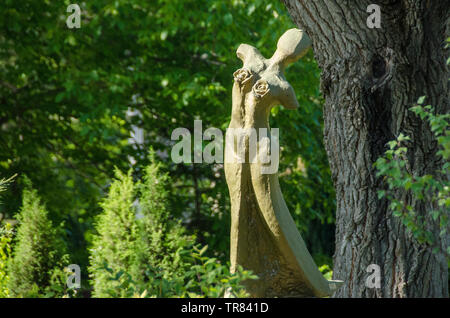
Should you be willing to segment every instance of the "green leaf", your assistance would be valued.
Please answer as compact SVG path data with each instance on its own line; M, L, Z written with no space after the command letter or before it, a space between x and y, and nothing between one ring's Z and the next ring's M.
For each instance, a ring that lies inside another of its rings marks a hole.
M64 98L65 96L65 92L62 92L58 93L55 97L55 102L57 103L61 102Z
M433 220L437 220L438 219L440 215L440 211L435 211L437 210L431 212Z
M424 103L426 96L420 96L417 101L418 105L419 103L420 105Z
M384 197L386 193L386 191L384 190L379 190L378 193L378 199L380 199Z
M199 255L203 255L206 251L208 249L208 245L206 245L199 251Z

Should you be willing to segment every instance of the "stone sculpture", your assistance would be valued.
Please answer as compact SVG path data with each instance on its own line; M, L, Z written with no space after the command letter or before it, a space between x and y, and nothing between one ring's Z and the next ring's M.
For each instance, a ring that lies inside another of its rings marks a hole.
M277 173L262 174L262 162L243 162L226 160L224 168L231 199L231 271L235 271L238 264L260 276L258 280L246 282L246 288L252 297L328 297L339 282L327 281L321 274L306 247L289 212L280 189ZM255 47L242 43L237 50L237 57L243 61L243 67L234 73L234 82L232 94L232 116L229 128L240 130L246 157L249 158L249 138L245 132L253 128L258 133L260 128L267 128L270 137L269 116L271 107L280 104L289 110L299 107L293 88L284 78L284 70L288 64L295 62L305 54L310 46L310 39L300 29L290 29L282 35L278 42L276 51L270 59L265 59ZM230 146L228 136L225 151L226 157L236 150L234 143Z

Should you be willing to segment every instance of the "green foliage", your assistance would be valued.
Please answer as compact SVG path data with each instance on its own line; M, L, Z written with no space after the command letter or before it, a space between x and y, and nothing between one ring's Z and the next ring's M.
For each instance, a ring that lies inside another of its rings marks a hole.
M437 155L441 157L442 167L433 175L416 176L409 173L407 167L408 160L406 156L407 152L405 145L411 138L402 134L395 140L388 142L389 150L385 151L385 156L378 159L375 164L377 170L377 176L384 176L389 186L388 190L382 190L377 193L379 197L386 197L390 203L390 208L393 212L394 216L401 217L403 222L418 241L433 246L433 252L442 250L441 244L436 243L433 233L426 230L424 215L419 215L407 201L405 194L401 199L395 194L396 190L401 189L414 198L420 201L426 202L436 208L431 211L431 217L434 222L438 222L440 229L439 235L443 238L444 245L443 253L450 258L450 248L448 244L447 233L449 221L450 205L450 183L449 179L450 171L450 131L449 126L450 114L437 114L431 105L423 106L426 96L421 96L414 107L409 109L429 125L439 148ZM449 46L450 38L446 38L447 46ZM450 58L446 63L450 64Z
M235 273L230 273L229 268L229 264L223 265L218 259L208 257L203 255L207 249L207 245L202 248L193 246L191 250L184 250L192 254L186 256L186 266L182 275L170 276L163 272L157 272L150 269L147 273L148 280L145 285L138 286L129 273L123 271L115 272L105 264L104 268L109 274L109 279L114 283L107 292L111 295L116 293L115 289L120 288L123 292L123 297L146 298L162 297L167 298L173 297L182 298L214 298L223 297L226 293L234 297L248 297L243 284L247 280L258 279L251 272L239 267Z
M222 165L194 164L173 164L168 156L171 148L170 135L174 128L183 127L193 130L194 118L203 120L203 130L212 126L225 129L230 119L232 72L242 65L235 52L240 43L249 43L259 48L265 57L271 56L281 33L295 26L279 0L170 0L146 0L90 1L81 3L81 29L67 29L66 22L68 1L22 1L5 0L0 11L0 113L0 175L27 174L38 188L40 197L46 202L47 217L54 224L65 223L64 237L73 261L85 270L89 262L88 246L94 246L99 236L94 235L94 217L106 208L97 204L106 195L108 186L114 178L114 166L125 172L129 167L129 156L137 161L133 168L133 178L144 180L149 160L145 152L150 146L156 150L171 178L164 205L148 197L140 190L146 183L133 185L133 198L137 197L139 204L125 212L159 210L163 219L180 220L187 233L179 239L195 235L198 242L211 247L205 252L223 262L228 258L230 221L229 198ZM272 110L271 126L280 128L282 149L280 167L280 183L294 219L312 252L333 255L335 198L326 155L322 142L322 101L319 90L319 70L311 52L287 70L287 78L294 87L301 107L296 111L285 111L280 106ZM130 226L134 232L132 239L141 242L142 228L150 229L152 249L174 251L171 236L179 236L180 227L164 224L160 232L154 224L143 221ZM21 195L26 184L18 179L4 193L0 214L11 219L22 203ZM173 272L177 272L181 256L155 253L149 257L148 246L133 246L142 258L164 264L174 262ZM130 145L128 139L132 124L145 130L144 145ZM133 276L145 269L130 264L129 274ZM113 267L129 256L123 255L116 258L110 256ZM139 116L126 116L127 109L139 111ZM118 253L127 253L124 246L118 245ZM111 255L117 248L111 245L107 254ZM104 266L100 258L96 266Z
M229 272L229 264L225 265L221 264L216 258L211 258L203 255L207 249L207 245L202 248L193 248L191 265L189 270L185 273L185 284L181 286L181 293L175 293L183 297L223 297L226 292L230 292L234 297L246 297L249 295L245 292L243 283L247 280L257 279L257 276L239 266L234 274Z
M11 246L12 239L13 235L13 232L11 224L7 223L2 227L0 227L0 298L4 298L9 296L8 281L9 283L9 276L7 272L7 265L12 253Z
M125 273L130 276L135 288L142 289L148 284L149 276L154 272L161 272L168 276L178 277L185 266L182 256L185 247L193 244L193 238L185 235L183 227L177 222L171 220L167 205L168 197L167 187L168 175L160 173L160 164L153 162L146 167L143 182L135 184L132 179L131 171L126 175L116 169L116 179L111 186L109 194L102 204L103 212L99 217L97 224L98 234L94 240L93 248L91 250L91 264L90 269L94 290L94 297L127 297L128 291L123 288L117 288L118 280L111 279L110 272L120 276Z
M433 246L435 251L441 250L440 244L436 244L433 233L426 230L425 217L417 212L408 202L407 198L411 197L436 207L430 212L433 220L439 223L441 236L446 240L450 207L450 183L448 178L450 171L449 153L450 143L450 131L449 126L450 114L436 114L431 105L421 106L426 98L423 96L418 99L418 105L411 108L414 113L429 124L439 147L437 154L442 158L442 168L433 175L426 175L420 176L411 174L407 167L408 162L406 145L410 138L402 134L395 140L388 142L389 149L385 153L384 157L380 157L376 162L377 176L383 176L388 185L388 189L379 191L378 196L387 198L394 216L401 217L403 223L412 233L418 241ZM400 199L397 193L400 188L405 193ZM444 253L450 256L450 247L446 246Z
M134 186L131 173L125 174L116 169L116 179L111 185L108 197L102 202L103 213L99 215L96 226L98 233L93 240L93 245L91 251L89 271L92 279L93 293L95 297L108 297L107 289L115 290L116 294L109 296L118 297L124 296L122 290L113 288L106 272L102 269L106 263L112 270L117 271L121 270L130 271L135 255L135 247L137 240L137 228L135 211L133 207L134 197Z
M13 251L13 255L9 263L8 270L9 279L8 284L9 294L14 297L50 297L61 296L64 294L65 286L64 266L68 265L68 256L65 252L65 248L64 244L60 238L60 234L58 230L47 217L47 211L45 206L41 201L36 190L32 189L31 185L28 181L28 187L24 189L23 196L23 204L21 209L17 216L19 223L16 239Z
M89 270L91 274L95 297L132 297L144 295L151 297L190 297L197 296L218 297L223 294L227 288L232 288L238 295L243 295L240 284L243 280L252 278L250 273L241 269L235 274L230 274L228 267L219 263L217 259L204 256L207 247L200 250L194 246L194 238L185 234L184 228L177 222L171 218L168 208L168 194L169 176L161 172L161 163L156 162L153 151L150 156L152 162L146 168L142 182L133 183L131 171L125 175L116 169L116 180L112 183L108 197L102 202L103 212L99 217L97 225L98 234L93 241L91 252L91 264Z
M0 193L6 190L6 188L7 180L5 179L0 179Z
M199 241L210 246L209 253L223 260L227 258L229 247L229 201L222 166L203 164L175 165L163 155L170 153L170 135L174 128L181 127L192 129L194 118L202 119L204 127L226 128L230 118L232 74L241 65L234 52L240 43L248 43L258 47L267 58L272 55L279 37L285 30L294 27L282 3L277 0L170 0L127 0L111 1L103 0L82 2L81 28L69 30L66 25L66 7L71 1L27 1L25 6L21 1L5 0L0 14L0 73L2 77L0 84L0 116L0 174L23 173L29 175L47 205L50 219L56 223L66 221L68 243L74 262L83 266L87 261L87 244L92 241L93 218L100 212L97 202L104 196L106 186L114 176L114 165L125 171L128 167L128 156L137 159L134 175L140 178L145 172L138 168L148 165L146 151L151 145L164 158L173 182L169 188L170 214L183 221L189 232L196 235ZM314 245L313 251L332 255L333 246L334 192L322 139L322 103L319 90L319 71L311 52L287 70L287 76L295 90L301 107L296 111L286 111L278 107L273 109L271 126L280 128L282 151L279 172L285 172L280 179L290 210L308 245ZM6 192L1 212L7 215L18 210L23 183L18 182ZM145 129L144 144L133 147L127 141L132 124ZM139 116L126 116L128 108L141 112Z
M332 268L329 265L325 264L319 267L319 271L323 274L324 278L328 280L332 280L333 272Z
M13 175L13 176L7 179L4 178L0 179L0 193L6 191L7 187L8 184L11 183L16 176L17 175ZM2 203L0 199L0 204ZM1 218L0 220L1 222Z
M150 156L152 163L145 168L145 172L142 183L138 184L139 199L138 208L138 215L139 219L137 221L139 237L137 242L138 254L137 265L133 270L136 276L145 275L146 272L151 271L162 272L167 277L177 276L184 268L186 264L183 258L183 253L194 243L194 237L185 234L185 229L181 226L180 222L176 221L171 217L169 209L169 194L168 190L170 183L169 175L161 173L161 163L157 163L152 150Z
M2 215L0 215L0 298L4 298L9 296L8 284L9 278L7 271L7 265L12 253L11 244L13 236L13 231L11 223L6 223L3 227L1 222L2 220ZM7 185L14 177L14 176L8 179L0 179L0 193L6 190Z

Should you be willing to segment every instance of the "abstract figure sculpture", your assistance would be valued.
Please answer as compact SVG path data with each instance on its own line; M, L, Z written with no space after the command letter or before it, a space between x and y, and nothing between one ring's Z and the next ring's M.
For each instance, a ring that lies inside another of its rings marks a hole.
M232 218L231 231L231 270L235 271L238 264L260 276L258 280L247 281L246 288L252 297L321 297L330 295L338 282L328 281L321 274L308 251L289 212L280 189L277 173L262 173L263 163L246 160L242 162L225 160L225 174L230 194ZM271 107L280 104L289 109L295 109L299 106L293 89L284 76L284 70L287 65L296 61L305 54L310 45L310 40L300 29L290 29L282 35L278 42L276 51L270 59L265 59L256 48L242 43L237 50L237 57L243 61L243 67L234 73L234 82L232 94L232 116L229 128L240 131L242 142L247 159L249 155L250 140L246 132L252 129L258 133L260 128L266 128L270 137L269 116ZM235 151L234 139L231 146L228 137L225 152L226 157ZM263 147L260 143L257 147Z

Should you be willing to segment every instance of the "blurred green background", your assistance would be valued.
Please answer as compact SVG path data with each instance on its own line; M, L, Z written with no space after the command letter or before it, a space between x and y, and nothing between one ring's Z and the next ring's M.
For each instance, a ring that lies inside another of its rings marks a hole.
M195 235L198 242L209 246L207 254L223 261L229 260L230 203L222 166L217 164L175 164L170 160L171 134L175 128L185 127L193 131L194 119L203 120L203 128L216 127L225 130L230 120L232 73L242 65L234 53L240 43L248 43L258 48L265 57L273 55L278 38L288 29L294 27L283 5L278 0L189 0L151 1L129 0L105 1L100 0L81 2L81 28L69 29L66 25L68 1L24 1L4 0L0 12L0 178L18 175L3 194L0 212L3 221L12 219L21 208L25 174L29 178L45 204L53 224L61 225L71 262L79 265L86 276L92 239L95 234L94 219L102 211L100 203L107 193L116 167L125 173L130 167L130 157L134 158L133 179L140 179L148 162L148 152L151 146L165 171L169 171L168 196L171 217L181 221L187 232ZM327 159L323 144L322 98L319 91L319 70L311 52L287 69L286 75L295 90L300 106L295 112L277 106L272 110L271 127L279 127L281 149L280 182L287 204L310 251L319 265L330 264L334 248L335 197ZM132 124L144 130L144 144L129 143ZM138 111L139 115L127 116L127 110Z

